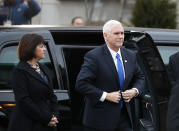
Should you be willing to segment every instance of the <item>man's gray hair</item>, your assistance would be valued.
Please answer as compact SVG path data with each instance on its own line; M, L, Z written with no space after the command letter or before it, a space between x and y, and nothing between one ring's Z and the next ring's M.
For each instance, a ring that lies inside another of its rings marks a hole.
M115 25L120 24L122 28L122 25L119 21L115 20L110 20L106 22L103 27L103 33L109 33L110 30L113 25Z

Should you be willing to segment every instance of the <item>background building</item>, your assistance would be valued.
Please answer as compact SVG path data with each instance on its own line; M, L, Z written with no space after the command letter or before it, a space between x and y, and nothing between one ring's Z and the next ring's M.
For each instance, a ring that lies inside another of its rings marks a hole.
M98 22L105 22L106 20L113 19L121 19L124 23L129 24L130 24L131 12L132 7L134 4L134 0L38 0L39 3L42 9L40 14L33 18L32 23L32 24L51 25L70 25L71 23L71 19L76 16L81 16L87 21L95 23Z
M76 16L82 16L89 24L96 25L102 24L107 20L111 19L115 19L119 20L127 26L133 26L130 21L132 13L132 9L135 3L135 0L38 0L39 3L42 9L40 13L35 17L32 20L32 24L51 25L58 25L67 26L71 25L71 19ZM171 0L177 2L177 12L179 12L179 1L177 0ZM179 28L179 13L177 13L177 18L178 26Z

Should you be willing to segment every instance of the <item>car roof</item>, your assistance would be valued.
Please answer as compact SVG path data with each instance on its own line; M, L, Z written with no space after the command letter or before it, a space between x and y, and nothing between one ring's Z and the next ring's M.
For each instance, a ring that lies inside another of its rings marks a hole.
M73 27L61 26L37 25L21 25L19 26L9 26L3 27L5 26L0 26L0 32L20 32L18 31L27 32L33 32L31 31L41 32L48 31L52 33L57 32L72 32L70 33L77 32L85 32L98 33L102 33L102 27L97 26L95 27L88 26L80 27ZM179 44L179 30L175 29L169 29L151 28L147 28L129 27L124 27L125 32L127 33L134 32L132 33L138 32L147 33L151 36L155 43L175 43Z

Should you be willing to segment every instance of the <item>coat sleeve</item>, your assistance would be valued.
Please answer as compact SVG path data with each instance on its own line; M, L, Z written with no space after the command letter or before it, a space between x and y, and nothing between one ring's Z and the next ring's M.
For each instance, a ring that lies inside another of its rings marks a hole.
M167 125L168 131L178 131L179 127L179 102L178 104L179 98L179 78L176 82L175 86L172 89L170 99L168 103L168 107L167 118Z
M48 114L43 111L41 111L35 103L34 103L29 95L28 88L28 80L26 76L24 71L17 69L15 69L12 76L12 86L15 96L16 103L22 110L28 117L34 120L39 121L44 124L47 125L50 121L52 117L52 114L48 113Z
M55 115L59 120L60 116L59 107L57 100L57 98L53 91L52 90L51 99L51 108L52 106L53 115Z
M76 90L87 97L91 100L95 102L96 104L99 101L103 93L103 91L95 86L95 83L98 71L97 72L98 68L97 62L95 58L92 54L88 53L87 53L84 58L84 64L83 64L79 73L77 77L76 84L75 89L76 87Z
M134 60L135 64L134 63L135 67L133 78L133 84L132 88L137 88L139 92L139 96L143 95L144 94L145 82L145 77L141 69L140 70L140 65L139 67L137 60L135 55L135 62Z
M51 105L53 113L53 115L55 115L59 120L60 114L59 109L60 111L58 101L57 100L57 96L54 94L53 89L53 84L51 79L51 86L52 84L51 89L51 93L50 97Z
M50 94L51 108L53 112L53 116L54 114L58 119L60 117L59 106L56 95L55 94L53 91L54 86L53 79L54 78L51 71L49 70L47 66L43 65L40 64L41 67L43 67L44 71L47 73L48 77L50 79L49 83L50 82L51 91L50 89L51 93Z
M28 3L28 5L25 11L25 15L30 19L31 18L39 13L41 9L39 5L36 0L30 0Z

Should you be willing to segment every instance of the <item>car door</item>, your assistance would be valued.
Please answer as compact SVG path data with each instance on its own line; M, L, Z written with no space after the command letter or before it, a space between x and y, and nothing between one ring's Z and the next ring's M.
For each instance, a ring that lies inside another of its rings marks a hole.
M165 126L168 100L167 96L169 96L169 92L168 87L170 86L168 77L164 64L158 51L155 44L149 34L145 33L135 32L131 32L128 34L129 38L125 44L126 48L133 50L137 53L137 57L139 65L143 71L145 76L146 82L144 89L145 87L145 95L139 98L136 98L131 102L134 125L134 130L137 131L166 131L166 127Z

